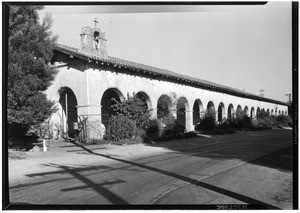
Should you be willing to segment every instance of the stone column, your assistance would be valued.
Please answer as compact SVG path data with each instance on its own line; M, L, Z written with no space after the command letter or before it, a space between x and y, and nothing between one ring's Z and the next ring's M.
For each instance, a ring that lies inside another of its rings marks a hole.
M193 111L187 111L185 112L186 118L186 131L192 131L194 130L193 119Z
M177 110L176 106L171 106L170 109L170 115L172 115L176 120L177 118Z
M105 132L105 128L103 124L101 122L101 106L99 105L85 105L83 106L78 106L78 114L79 118L78 119L79 125L84 125L80 127L83 128L80 136L85 142L90 143L93 139L98 140L103 138Z
M157 119L157 108L154 108L149 110L150 115L150 119Z

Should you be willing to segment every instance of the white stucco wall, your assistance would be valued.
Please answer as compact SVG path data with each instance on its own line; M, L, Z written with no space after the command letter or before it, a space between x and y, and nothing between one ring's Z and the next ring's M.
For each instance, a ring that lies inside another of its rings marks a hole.
M243 111L246 105L250 113L251 108L254 107L255 111L255 116L258 106L261 110L263 109L271 111L277 107L277 113L280 111L288 112L288 107L286 106L255 100L243 98L235 96L179 84L136 76L120 73L113 72L105 70L101 70L90 68L84 71L77 70L73 68L61 67L53 83L46 92L47 96L50 100L58 101L59 97L58 92L62 87L69 87L74 93L77 99L78 105L78 115L95 115L90 117L90 121L95 121L100 129L101 125L101 99L105 91L110 88L118 89L126 98L128 93L131 96L140 92L144 92L149 96L153 109L155 118L157 103L160 96L164 94L171 95L175 94L178 99L181 97L185 97L189 106L186 113L187 120L186 123L186 128L188 131L193 130L193 112L192 112L194 103L196 99L200 99L203 105L203 109L205 110L209 101L213 101L216 111L220 102L224 104L226 114L227 112L229 104L232 104L235 111L238 105L240 105ZM104 134L102 132L98 134Z

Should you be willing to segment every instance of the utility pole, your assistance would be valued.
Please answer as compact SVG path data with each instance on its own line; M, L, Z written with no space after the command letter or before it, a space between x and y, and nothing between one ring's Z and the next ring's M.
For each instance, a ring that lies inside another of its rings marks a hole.
M264 92L265 90L264 89L260 89L259 92L260 92L260 96L263 97L264 97Z
M289 104L291 101L291 95L293 94L290 93L288 94L286 94L284 95L289 97Z

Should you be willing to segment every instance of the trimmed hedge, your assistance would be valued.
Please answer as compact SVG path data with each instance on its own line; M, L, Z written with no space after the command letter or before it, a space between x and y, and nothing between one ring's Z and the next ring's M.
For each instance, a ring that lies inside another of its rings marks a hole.
M107 127L106 130L104 137L105 140L115 141L127 139L131 139L136 136L137 129L136 125L133 121L121 114L119 114L119 115L111 117L111 118Z

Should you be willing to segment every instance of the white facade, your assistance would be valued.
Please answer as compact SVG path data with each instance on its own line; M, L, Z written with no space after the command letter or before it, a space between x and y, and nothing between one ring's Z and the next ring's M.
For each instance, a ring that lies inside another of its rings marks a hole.
M229 105L232 104L235 111L239 104L243 110L247 107L249 116L253 106L254 110L254 117L258 108L267 111L281 113L287 114L288 108L286 105L281 105L257 100L249 99L227 94L175 83L168 81L162 81L149 78L114 72L107 70L100 70L95 68L91 68L87 65L85 70L81 70L65 66L61 67L53 83L46 92L48 99L52 100L58 103L59 97L59 91L64 88L68 88L73 91L77 100L77 110L78 116L88 117L92 127L89 131L89 138L102 138L104 133L104 127L101 123L101 100L105 91L109 89L114 89L119 91L123 97L132 96L140 92L146 93L149 98L148 109L150 109L154 119L157 115L157 102L161 95L165 94L178 99L183 97L187 100L186 109L186 130L190 131L194 130L193 119L193 107L194 103L198 98L202 103L202 108L206 109L208 102L212 101L217 110L220 103L224 103L225 112L223 116L226 118ZM66 124L61 124L64 116L61 106L57 116L53 116L51 122L61 126L66 132Z

